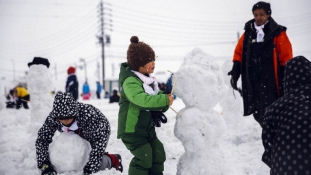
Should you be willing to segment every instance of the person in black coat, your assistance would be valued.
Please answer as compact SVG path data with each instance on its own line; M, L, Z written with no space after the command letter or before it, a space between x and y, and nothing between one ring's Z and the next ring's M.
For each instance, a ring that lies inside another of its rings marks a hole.
M311 174L311 125L311 62L302 56L297 56L287 62L285 67L284 92L285 95L268 107L264 116L263 124L262 139L265 150L262 157L262 161L268 165L271 168L270 175L284 174L293 175L304 175Z
M272 17L272 12L270 4L262 1L254 4L252 10L254 18L248 21L245 25L244 29L245 31L240 38L236 46L233 57L233 65L232 70L227 74L232 76L230 81L232 88L240 92L242 95L243 100L244 116L253 115L254 119L262 126L263 116L266 108L283 95L282 85L284 66L289 59L293 58L291 43L286 33L287 28L278 24ZM241 76L242 89L238 88L238 81Z
M119 102L120 97L117 90L113 90L113 94L110 98L109 103L118 102Z
M70 93L57 93L53 105L53 109L47 117L43 126L39 129L36 143L37 167L42 170L42 175L49 175L56 173L50 161L48 149L56 130L73 134L77 134L90 143L92 149L89 155L89 159L83 169L83 175L89 175L100 170L115 168L117 170L122 172L123 168L121 162L121 156L118 154L108 154L105 150L107 146L110 135L110 124L106 117L100 112L100 110L89 104L84 104L75 100Z
M77 100L79 96L78 87L79 86L77 78L75 74L75 70L77 70L73 67L69 67L67 71L68 75L67 82L66 80L66 85L65 89L67 93L68 92L71 93L74 99Z

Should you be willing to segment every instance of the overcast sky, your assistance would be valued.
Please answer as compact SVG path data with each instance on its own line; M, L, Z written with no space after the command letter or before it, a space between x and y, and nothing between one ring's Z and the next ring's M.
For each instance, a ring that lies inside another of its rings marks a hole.
M111 45L106 47L105 53L107 64L106 71L114 72L110 69L118 70L118 63L126 60L126 51L129 44L129 40L132 35L137 35L143 41L152 46L156 53L158 66L164 65L166 60L176 61L176 66L180 63L185 55L195 47L199 47L219 59L231 59L237 39L238 33L242 33L245 22L253 18L251 10L255 0L224 0L220 1L206 0L156 0L122 0L114 1L110 0L104 2L105 34L111 35ZM47 0L43 1L35 0L0 0L0 76L9 79L13 78L13 66L18 77L28 70L27 63L31 61L34 56L41 56L49 59L53 72L59 76L65 76L69 65L82 65L80 58L85 59L88 65L88 76L98 77L97 64L101 64L101 48L96 37L100 32L99 0ZM287 33L292 43L295 55L304 55L310 59L311 55L309 44L311 37L310 33L311 29L310 13L311 1L307 0L270 0L272 11L272 17L280 24L288 27ZM107 72L107 76L112 76Z

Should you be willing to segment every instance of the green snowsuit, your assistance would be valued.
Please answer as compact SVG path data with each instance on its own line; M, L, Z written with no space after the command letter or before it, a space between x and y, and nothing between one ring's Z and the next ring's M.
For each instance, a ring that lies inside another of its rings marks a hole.
M158 111L160 110L164 112L168 109L169 105L168 96L161 91L156 95L150 95L145 92L143 87L143 83L131 70L127 63L122 63L119 76L119 82L122 87L121 92L120 90L121 95L119 103L118 126L118 130L117 137L121 139L127 148L130 150L134 157L130 163L128 175L162 175L164 168L164 163L166 158L163 144L158 140L152 120L150 110Z

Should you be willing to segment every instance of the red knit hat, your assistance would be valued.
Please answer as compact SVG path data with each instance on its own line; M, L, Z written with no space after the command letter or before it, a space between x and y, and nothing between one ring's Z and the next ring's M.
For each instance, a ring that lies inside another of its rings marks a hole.
M75 73L75 69L76 71L75 67L72 67L72 66L68 68L67 72L68 74L72 74Z

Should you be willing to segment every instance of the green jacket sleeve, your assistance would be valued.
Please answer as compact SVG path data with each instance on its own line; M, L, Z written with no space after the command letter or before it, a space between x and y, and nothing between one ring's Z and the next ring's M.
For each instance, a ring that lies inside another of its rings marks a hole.
M125 94L129 101L142 110L167 110L168 104L169 104L167 94L162 94L160 93L156 95L150 95L148 94L144 91L142 82L137 78L135 77L128 77L124 82L122 87Z

